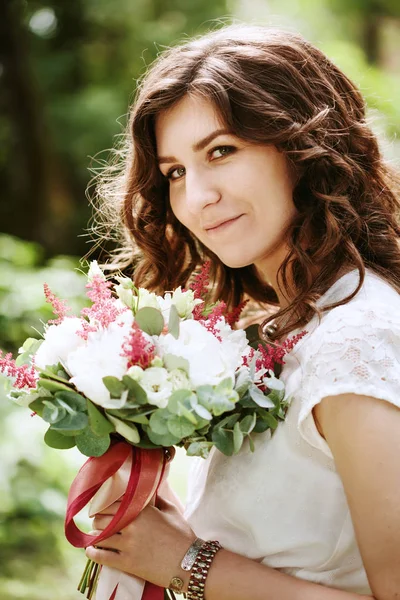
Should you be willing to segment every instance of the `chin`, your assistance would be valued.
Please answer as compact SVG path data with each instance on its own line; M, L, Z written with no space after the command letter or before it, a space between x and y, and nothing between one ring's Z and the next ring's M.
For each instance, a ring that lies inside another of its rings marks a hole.
M219 257L222 263L226 266L230 268L235 269L246 267L251 265L255 262L252 260L246 260L242 258L238 257L236 258L228 257L230 258L224 257L225 258Z

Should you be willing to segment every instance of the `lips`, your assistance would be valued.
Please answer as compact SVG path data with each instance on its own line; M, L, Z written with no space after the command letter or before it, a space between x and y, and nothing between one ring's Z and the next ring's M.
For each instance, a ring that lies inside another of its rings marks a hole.
M222 219L213 223L205 225L204 228L207 232L212 231L217 229L223 225L226 225L239 219L242 215L238 215L236 216Z

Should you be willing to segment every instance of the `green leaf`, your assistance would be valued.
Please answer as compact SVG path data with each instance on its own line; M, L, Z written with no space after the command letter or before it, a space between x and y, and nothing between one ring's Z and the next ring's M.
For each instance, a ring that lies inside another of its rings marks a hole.
M187 420L183 415L182 417L175 415L168 419L167 424L169 430L171 434L181 439L192 435L195 430L195 425Z
M37 383L37 387L39 388L43 388L52 392L65 391L71 391L71 387L68 386L58 381L42 378L40 378Z
M133 409L129 409L111 410L107 409L105 414L110 414L115 417L120 418L126 421L130 421L141 424L149 424L149 419L146 415L150 415L154 412L155 408L151 409L141 410L137 411Z
M244 437L242 432L240 426L239 422L236 422L234 427L233 434L234 453L237 454L241 448L242 446Z
M230 394L232 391L234 387L234 383L232 379L233 378L228 377L221 381L215 388L215 392L218 394L220 393L225 395L226 394Z
M254 428L257 420L257 416L256 413L251 414L253 415L248 415L243 418L240 423L240 427L241 431L245 434L249 434Z
M228 456L232 456L234 451L233 432L228 430L217 428L212 433L212 440L219 451Z
M126 388L124 384L117 378L112 376L106 376L101 379L110 393L111 398L117 399L121 397Z
M200 456L204 458L207 458L213 445L212 442L192 442L186 450L187 456Z
M240 399L245 393L248 389L251 383L251 380L248 369L245 367L241 367L236 374L235 389L239 396Z
M39 397L34 400L29 404L29 408L43 418L43 413L45 405L42 402L48 398Z
M182 440L168 431L166 434L162 435L156 433L149 428L147 428L146 431L147 435L151 442L158 446L167 446L167 447L178 444Z
M91 429L95 435L100 436L105 436L116 430L114 426L91 401L87 400L87 406L88 412L89 422Z
M44 406L43 410L42 415L43 420L51 424L55 424L58 421L62 420L67 414L64 408L55 405L53 401L46 400L43 401Z
M145 307L138 310L135 316L135 320L137 324L141 330L149 335L160 335L164 327L164 319L161 311L155 308L151 307Z
M194 412L201 417L201 418L206 420L209 421L213 418L211 413L203 406L201 404L197 404L194 408Z
M128 390L128 397L129 401L133 401L139 405L143 405L148 402L147 397L145 390L141 387L139 383L131 377L127 375L122 376L122 381L124 385Z
M170 413L179 414L179 405L183 403L187 400L191 407L190 400L191 396L194 395L192 391L184 389L179 389L172 393L168 401L168 409Z
M22 347L25 352L30 352L31 354L35 354L44 340L42 339L31 338L27 338L23 344Z
M180 319L176 306L173 304L171 304L169 317L168 328L168 332L176 339L178 339L179 335L179 331Z
M76 436L76 445L79 451L86 456L96 456L94 457L102 456L108 449L110 445L111 440L109 435L98 436L94 434L88 426L80 435Z
M158 435L163 435L167 434L169 430L167 424L169 413L165 412L161 409L154 411L150 418L149 423L151 431L153 431Z
M62 420L58 421L52 425L52 429L62 432L72 430L81 431L85 429L88 425L88 417L86 413L80 412L75 412L72 414L67 414Z
M278 426L278 422L276 418L269 412L267 411L263 411L261 418L267 423L270 428L274 430Z
M251 436L249 435L248 437L249 441L249 445L251 452L254 452L255 450L255 448L253 440Z
M87 412L87 403L86 398L79 394L75 392L71 391L59 391L55 393L55 398L60 401L60 404L63 405L62 402L69 407L74 411L79 412Z
M138 430L134 423L130 422L128 423L110 415L107 415L111 422L115 427L116 432L118 433L125 439L133 444L137 444L140 440L140 435Z
M188 360L182 357L167 353L163 357L164 365L167 370L171 371L175 369L179 369L183 370L187 374L189 374L189 364Z
M221 421L217 422L216 426L219 427L227 428L228 429L233 428L233 427L238 420L240 416L239 414L235 413L236 414L229 415L221 420Z
M253 401L259 406L265 408L274 408L275 406L271 399L264 395L264 394L254 383L249 389L249 393Z
M44 440L46 444L50 447L58 449L67 449L71 448L75 446L75 438L73 437L66 436L56 431L51 428L49 428L46 432L44 436Z
M268 423L260 418L260 416L257 420L256 424L254 427L253 432L256 433L262 433L269 429L270 428Z

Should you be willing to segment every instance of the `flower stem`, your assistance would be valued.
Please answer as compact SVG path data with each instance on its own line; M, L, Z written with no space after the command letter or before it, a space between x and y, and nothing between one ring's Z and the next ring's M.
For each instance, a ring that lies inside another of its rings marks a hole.
M91 600L95 591L97 583L101 568L99 564L96 563L90 559L88 559L85 568L78 586L78 591L83 594L87 592L87 596L88 600Z

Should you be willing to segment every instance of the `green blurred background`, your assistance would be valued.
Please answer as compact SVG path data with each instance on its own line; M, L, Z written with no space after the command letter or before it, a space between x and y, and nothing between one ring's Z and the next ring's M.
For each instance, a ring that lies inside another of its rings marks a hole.
M109 149L123 130L136 81L164 47L235 19L246 22L269 23L299 31L324 50L361 88L367 100L374 129L381 136L383 153L394 163L399 163L400 101L400 2L394 0L129 0L0 0L0 347L15 352L26 337L33 335L50 316L50 307L43 302L42 285L45 280L55 292L77 309L84 303L84 279L79 270L79 260L92 246L87 230L91 212L85 193L88 183L107 158ZM0 599L5 600L72 600L81 597L74 589L84 562L83 552L69 547L63 537L63 518L68 488L83 459L74 449L62 452L48 449L41 440L46 426L28 410L13 406L7 399L4 381L0 385ZM188 460L181 451L172 463L171 482L181 498L185 498ZM82 526L89 522L82 516Z

